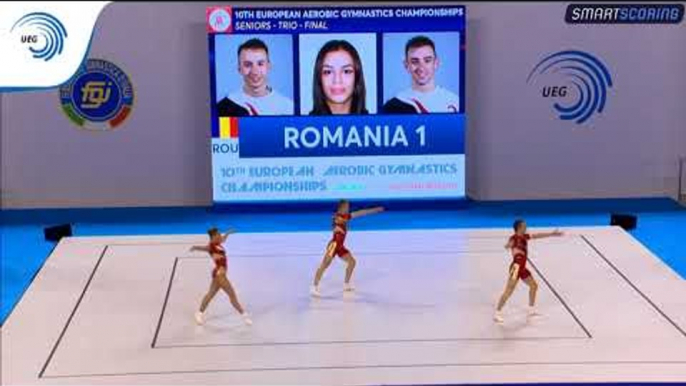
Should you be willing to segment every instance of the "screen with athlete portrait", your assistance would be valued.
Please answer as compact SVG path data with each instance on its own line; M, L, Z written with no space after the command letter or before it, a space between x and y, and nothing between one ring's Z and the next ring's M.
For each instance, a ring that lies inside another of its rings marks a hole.
M210 7L206 15L209 48L211 88L213 196L215 203L311 201L346 199L402 199L433 198L457 199L465 197L465 122L464 51L466 14L464 6L407 7L252 8Z

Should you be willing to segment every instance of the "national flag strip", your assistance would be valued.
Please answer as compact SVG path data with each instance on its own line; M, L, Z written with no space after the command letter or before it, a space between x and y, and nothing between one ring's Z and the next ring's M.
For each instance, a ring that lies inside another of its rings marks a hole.
M238 138L238 118L234 117L219 117L219 137L223 139L232 138Z

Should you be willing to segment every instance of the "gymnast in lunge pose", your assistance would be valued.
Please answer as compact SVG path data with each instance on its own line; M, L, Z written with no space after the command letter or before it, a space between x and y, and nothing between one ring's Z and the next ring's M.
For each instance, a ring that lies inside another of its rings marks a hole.
M509 275L505 289L499 300L494 317L494 320L499 323L503 323L502 309L514 291L519 279L525 282L529 287L529 305L528 316L534 316L539 315L535 308L535 304L538 285L536 281L526 267L528 256L528 241L531 239L537 239L556 236L561 236L564 234L558 230L546 233L528 234L526 224L523 220L516 220L513 225L515 234L510 237L505 248L511 251L513 257L513 261L510 266Z
M377 207L350 212L350 203L346 200L341 200L338 204L338 208L333 217L333 238L328 244L322 261L316 272L313 284L311 288L311 294L314 296L321 296L319 288L319 284L323 274L332 262L335 256L338 256L347 263L344 286L344 291L351 291L355 290L350 281L356 265L356 260L350 252L344 245L348 229L348 222L352 219L363 216L378 213L383 211L384 207Z
M220 289L228 295L232 305L240 314L247 325L251 325L252 321L239 302L237 295L231 283L227 277L227 254L224 245L229 235L236 232L232 230L222 235L217 228L213 228L208 231L210 241L208 245L198 246L192 246L190 251L203 251L209 253L214 262L215 266L211 274L211 282L209 290L202 300L199 310L195 315L196 322L199 324L204 324L204 314L208 305Z

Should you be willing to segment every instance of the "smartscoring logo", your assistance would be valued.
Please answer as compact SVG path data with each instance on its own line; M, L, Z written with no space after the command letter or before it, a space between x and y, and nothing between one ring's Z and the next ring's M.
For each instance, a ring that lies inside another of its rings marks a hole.
M113 129L121 125L130 114L134 100L134 91L129 77L119 67L112 63L101 59L89 59L67 83L61 86L59 90L62 107L69 119L81 128L102 131Z
M565 21L570 24L678 24L683 20L684 12L684 4L572 4L567 7L565 17Z
M68 37L67 32L63 24L57 18L50 14L43 12L34 12L25 15L16 22L12 27L10 32L18 31L19 37L21 43L27 45L34 58L41 60L48 61L57 55L62 53L64 46L64 40Z
M568 50L554 53L544 58L533 68L527 79L527 83L541 83L541 97L554 100L552 107L562 120L572 120L579 124L586 122L594 113L601 114L606 106L608 89L612 87L612 78L605 64L593 55L582 51Z

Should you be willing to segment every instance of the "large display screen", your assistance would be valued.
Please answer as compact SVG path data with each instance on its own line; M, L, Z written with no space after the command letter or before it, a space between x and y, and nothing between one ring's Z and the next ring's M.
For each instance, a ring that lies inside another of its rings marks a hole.
M465 6L416 6L408 7L246 8L228 7L208 7L206 16L210 59L213 193L215 203L357 199L463 198L465 194Z

